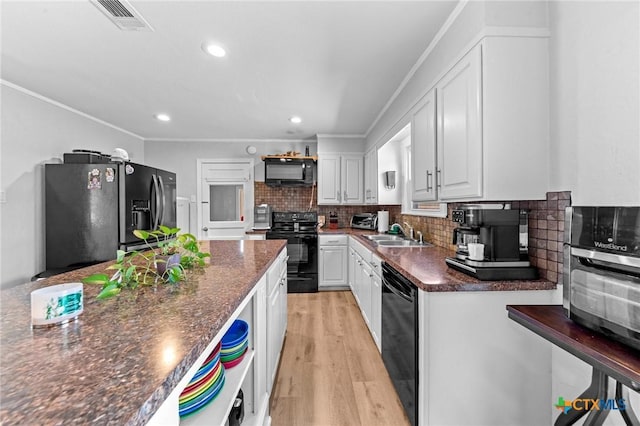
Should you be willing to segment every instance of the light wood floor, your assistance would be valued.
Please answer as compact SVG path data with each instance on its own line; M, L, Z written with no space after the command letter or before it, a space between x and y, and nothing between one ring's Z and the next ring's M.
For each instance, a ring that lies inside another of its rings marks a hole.
M288 322L287 335L271 400L271 416L273 426L306 425L408 425L407 418L384 366L383 362L352 295L349 291L288 294Z

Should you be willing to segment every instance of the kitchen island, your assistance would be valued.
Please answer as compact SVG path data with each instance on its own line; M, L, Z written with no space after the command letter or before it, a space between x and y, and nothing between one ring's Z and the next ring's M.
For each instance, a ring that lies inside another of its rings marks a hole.
M146 424L185 378L212 342L219 341L223 332L241 305L253 294L272 264L286 249L286 242L281 240L263 241L213 241L205 243L211 256L205 269L191 273L187 281L174 285L164 285L123 292L117 297L101 301L95 299L101 288L84 284L84 311L77 320L66 325L32 330L30 323L30 292L36 289L55 284L78 281L91 274L104 271L108 262L1 291L0 374L0 422L5 425L18 424Z

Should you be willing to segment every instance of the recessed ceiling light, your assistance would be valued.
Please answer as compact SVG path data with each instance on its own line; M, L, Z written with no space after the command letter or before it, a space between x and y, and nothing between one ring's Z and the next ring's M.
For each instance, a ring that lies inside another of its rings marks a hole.
M227 54L226 53L225 49L219 45L213 43L209 43L205 42L204 44L203 42L202 48L205 52L213 56L218 57L223 57Z
M167 122L171 120L170 116L166 114L162 113L160 113L155 115L155 118L160 121Z
M302 119L300 117L296 116L293 116L289 118L289 120L291 123L298 124L302 122Z

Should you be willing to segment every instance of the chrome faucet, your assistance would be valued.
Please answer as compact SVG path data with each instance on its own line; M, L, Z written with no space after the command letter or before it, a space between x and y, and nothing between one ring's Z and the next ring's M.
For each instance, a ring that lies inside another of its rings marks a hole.
M396 225L403 236L406 236L405 232L402 226L398 223L393 223L390 227L391 230L393 230Z
M409 231L408 236L411 240L415 240L414 231L414 229L410 224L405 221L406 222L402 222L408 227ZM403 231L404 235L407 236L407 233Z

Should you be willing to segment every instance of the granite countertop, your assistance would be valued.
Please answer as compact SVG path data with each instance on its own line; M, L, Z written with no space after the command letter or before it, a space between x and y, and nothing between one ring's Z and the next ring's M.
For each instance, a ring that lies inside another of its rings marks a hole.
M445 258L454 256L454 251L436 246L404 248L381 247L363 236L377 233L373 231L369 231L347 228L322 231L326 233L348 234L355 236L357 240L383 260L401 273L420 289L431 292L471 291L512 291L535 290L551 290L556 289L556 284L546 280L482 281L458 271L448 267L445 262Z
M30 329L30 292L38 288L66 282L76 282L93 273L102 272L109 263L100 264L1 291L0 372L1 399L0 421L3 425L24 424L145 424L170 393L284 248L287 242L281 240L245 241L214 241L202 243L212 255L208 267L192 274L192 278L175 286L164 285L123 292L117 297L101 301L95 298L100 290L99 286L84 285L84 311L77 321L65 325L42 329Z

